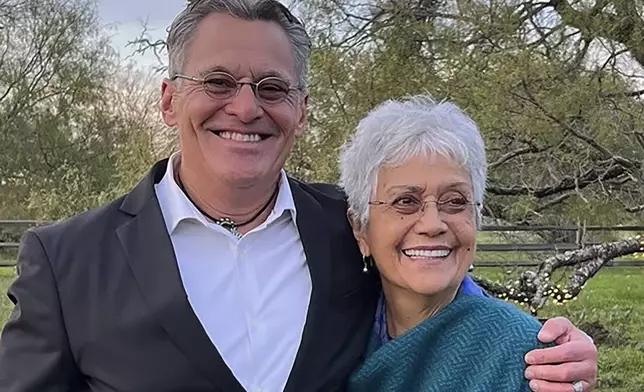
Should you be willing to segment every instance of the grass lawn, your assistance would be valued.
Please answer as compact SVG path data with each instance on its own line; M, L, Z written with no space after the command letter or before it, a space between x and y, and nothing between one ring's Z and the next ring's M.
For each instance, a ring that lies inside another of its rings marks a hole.
M599 349L599 379L597 391L606 392L644 392L644 267L615 267L602 269L599 274L589 281L577 299L562 305L548 305L539 313L539 317L566 316L594 338ZM479 268L474 273L504 282L508 280L500 269Z
M7 297L6 293L8 287L14 276L15 268L10 268L0 267L0 330L8 318L12 308L11 303Z
M570 318L574 323L594 336L600 351L598 392L644 392L644 268L633 267L625 268L605 268L587 284L578 299L564 305L550 305L539 314L540 318L561 315ZM14 270L10 268L0 268L0 327L4 324L11 310L10 303L6 296L6 290L14 276ZM476 273L492 278L505 279L502 270L481 267Z

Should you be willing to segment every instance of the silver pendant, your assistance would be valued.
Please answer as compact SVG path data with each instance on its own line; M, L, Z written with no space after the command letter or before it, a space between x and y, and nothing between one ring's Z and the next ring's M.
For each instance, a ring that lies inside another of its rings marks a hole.
M221 219L216 221L215 223L226 229L236 236L237 238L241 239L243 234L239 232L234 222L229 218L223 218Z
M235 223L229 218L223 218L221 219L216 221L217 224L225 228L230 230L235 228Z

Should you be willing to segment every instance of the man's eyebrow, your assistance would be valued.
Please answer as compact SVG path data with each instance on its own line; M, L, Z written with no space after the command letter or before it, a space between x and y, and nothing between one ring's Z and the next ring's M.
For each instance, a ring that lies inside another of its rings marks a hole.
M291 80L288 76L277 70L269 69L270 70L265 70L258 73L252 72L251 73L252 80L256 82L262 79L269 77L276 77L286 81ZM207 68L200 72L200 77L205 77L214 72L224 72L229 74L237 78L239 78L235 73L235 71L223 66L213 66L208 68Z
M232 75L233 73L231 70L225 67L221 66L214 66L207 68L199 72L200 76L204 77L214 72L224 72Z
M270 77L276 77L283 80L288 81L291 79L286 75L279 71L278 70L268 69L269 70L264 70L258 73L252 72L251 73L254 79L254 80L258 81L265 78Z

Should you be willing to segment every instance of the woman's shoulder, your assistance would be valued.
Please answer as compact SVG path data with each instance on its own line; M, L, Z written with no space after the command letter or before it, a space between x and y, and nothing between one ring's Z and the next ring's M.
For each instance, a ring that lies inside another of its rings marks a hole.
M541 325L536 319L512 304L491 298L469 295L460 293L452 303L405 334L385 344L373 353L352 379L352 386L361 386L360 391L409 390L444 391L448 390L487 391L530 391L528 382L524 376L525 365L524 357L526 353L541 346L536 338ZM396 360L405 357L404 361Z
M478 331L483 331L492 336L496 336L502 338L506 341L513 340L536 345L537 341L536 337L541 327L541 323L533 316L513 304L495 298L478 296L470 296L466 295L461 297L456 301L463 312L462 317L470 322Z

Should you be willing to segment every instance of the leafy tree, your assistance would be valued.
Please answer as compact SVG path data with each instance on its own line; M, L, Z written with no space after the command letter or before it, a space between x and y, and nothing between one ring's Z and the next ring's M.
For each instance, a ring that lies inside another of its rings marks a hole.
M511 224L609 224L642 223L644 216L644 106L642 102L644 70L644 2L640 0L561 0L539 1L504 0L301 0L299 4L316 45L311 68L312 126L290 163L292 170L314 180L337 181L337 151L358 122L373 107L386 99L427 92L436 98L453 100L477 121L485 140L490 167L484 214L486 223ZM536 269L517 271L505 286L477 277L482 285L500 297L525 303L536 314L549 298L564 302L575 297L587 281L609 260L643 251L641 240L608 235L593 239L604 244L543 258ZM549 243L562 233L545 232L538 234ZM555 269L564 283L558 288L550 279ZM569 276L558 273L563 269L572 269Z
M157 117L153 118L154 102L145 77L121 63L100 28L95 2L90 0L4 0L0 2L2 26L0 33L0 196L0 218L26 218L55 219L65 217L101 203L129 186L156 153L153 138L162 131Z
M486 216L505 222L526 223L542 222L557 223L583 220L590 216L597 222L608 223L640 220L644 210L643 175L644 149L642 90L638 89L642 76L643 44L639 33L644 25L641 1L565 1L531 2L512 0L487 1L407 0L302 0L299 4L312 32L316 47L311 68L312 114L311 131L293 160L295 166L306 165L308 178L332 181L337 179L337 150L359 120L374 106L386 99L427 92L439 99L453 99L477 121L485 138L490 165L490 183L487 191Z

